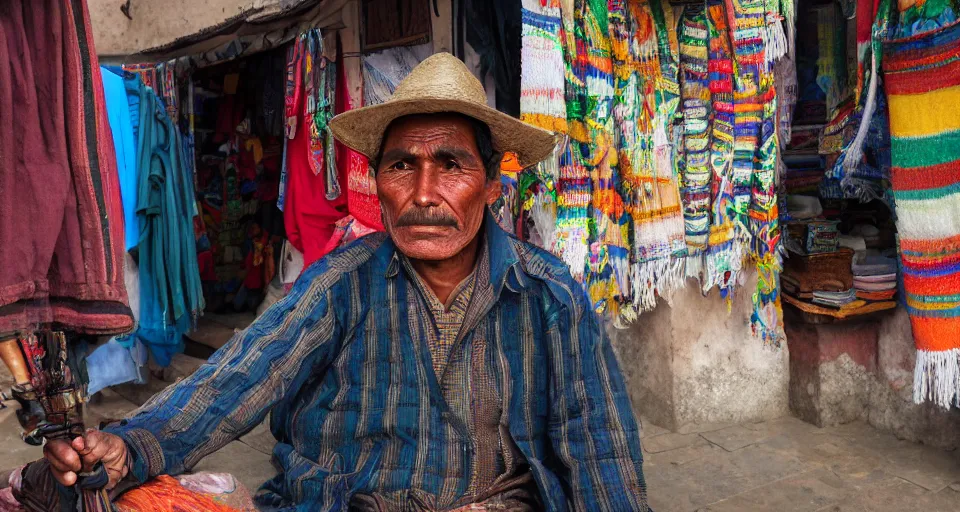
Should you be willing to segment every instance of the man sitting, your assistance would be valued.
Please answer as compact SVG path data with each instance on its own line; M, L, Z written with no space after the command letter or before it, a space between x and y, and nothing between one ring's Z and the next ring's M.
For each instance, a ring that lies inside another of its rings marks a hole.
M486 209L500 195L499 163L505 150L515 152L524 166L535 164L553 151L555 136L486 107L484 89L457 58L440 53L420 63L386 103L341 114L330 125L339 140L372 159L386 232L366 236L331 254L307 269L287 296L236 337L190 377L166 389L125 420L72 442L50 442L44 450L54 476L62 485L73 485L79 472L102 462L115 486L120 479L142 483L160 475L177 475L256 426L272 411L271 428L277 439L273 460L280 473L262 486L254 501L263 510L447 510L466 507L484 510L647 510L638 427L614 353L583 290L560 260L503 232Z

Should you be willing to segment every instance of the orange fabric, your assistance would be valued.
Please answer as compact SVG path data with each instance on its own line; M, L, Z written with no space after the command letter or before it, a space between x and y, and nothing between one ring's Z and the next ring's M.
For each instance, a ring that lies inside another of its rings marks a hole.
M956 340L960 339L960 318L940 318L911 316L911 320L915 342L918 350L934 352L950 350L956 348Z
M175 479L169 476L161 475L140 486L125 493L113 504L119 512L194 512L198 511L213 512L239 512L234 509L216 502L211 496L187 490Z
M960 280L945 279L942 277L932 277L905 275L904 280L905 289L908 293L916 295L951 295L960 294Z

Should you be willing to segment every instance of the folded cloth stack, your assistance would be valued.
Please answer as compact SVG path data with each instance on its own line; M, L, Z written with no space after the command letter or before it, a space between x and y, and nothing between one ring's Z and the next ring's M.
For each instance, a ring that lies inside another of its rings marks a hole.
M822 291L818 290L813 292L813 296L812 301L814 304L841 309L857 301L857 294L855 289L849 289L841 292Z
M897 262L895 256L890 256L875 250L857 251L852 265L854 288L858 299L869 301L889 301L894 299L897 291Z

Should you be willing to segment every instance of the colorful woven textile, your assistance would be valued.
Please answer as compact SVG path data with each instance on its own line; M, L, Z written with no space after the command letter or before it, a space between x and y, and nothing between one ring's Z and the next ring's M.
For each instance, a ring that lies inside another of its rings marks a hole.
M734 111L732 51L730 45L729 30L722 0L712 0L707 3L707 19L709 30L709 55L708 60L709 80L713 117L710 136L710 166L712 183L711 192L712 202L710 214L711 224L701 283L704 292L717 285L725 298L737 281L737 276L741 268L743 255L742 245L735 240L733 184Z
M777 104L772 67L765 57L762 30L765 26L765 9L762 2L727 0L728 19L732 19L732 33L735 67L734 82L735 134L733 180L734 212L733 217L738 239L748 244L750 257L755 263L759 276L757 291L753 295L754 310L751 320L754 333L766 342L779 345L783 338L778 278L780 267L780 235L776 189L776 161L778 149L776 123Z
M609 32L610 19L607 2L599 0L587 0L580 11L587 58L580 69L586 85L587 107L585 120L590 136L590 144L580 144L581 153L591 175L592 187L592 214L595 231L588 262L587 290L597 312L608 311L615 319L619 312L619 304L629 286L629 256L627 226L628 218L617 184L619 178L617 154L614 144L614 122L612 112L614 100L614 81ZM620 2L612 1L618 11L622 10Z
M943 28L916 36L884 42L882 64L889 107L892 144L892 179L897 211L906 300L918 351L915 371L914 398L916 402L931 401L943 407L960 404L960 22Z
M680 170L680 183L688 252L687 275L700 278L702 255L706 249L709 232L711 196L711 177L709 140L710 96L708 64L708 33L704 6L691 4L685 8L679 27L680 61L681 107L684 115L683 130L683 159L678 163Z
M523 0L522 23L521 62L522 67L520 107L522 121L561 133L567 132L567 119L565 93L565 67L560 3L556 0ZM548 248L554 248L557 219L557 203L555 185L558 175L558 162L556 156L539 164L533 169L520 173L516 178L517 183L516 192L521 205L520 217L529 219L531 226L528 239Z
M577 0L571 8L563 10L564 29L561 36L565 49L565 93L569 141L560 151L556 193L557 215L554 252L570 267L572 275L582 281L586 272L587 255L590 250L590 208L592 188L589 171L582 156L581 147L592 143L585 119L588 103L585 75L586 59L586 43L583 39L582 14L575 15L584 9L583 0Z
M522 0L522 32L521 61L522 69L520 98L521 120L557 132L566 132L566 103L564 97L564 62L563 49L560 39L561 20L559 2L555 0Z
M649 310L656 306L656 296L667 296L683 285L683 266L686 247L676 172L673 166L672 151L666 134L678 103L676 77L664 77L660 60L656 21L649 2L632 0L625 6L621 3L610 10L616 83L616 98L614 110L621 188L631 222L632 245L630 302L622 311L623 320L632 320L638 311Z

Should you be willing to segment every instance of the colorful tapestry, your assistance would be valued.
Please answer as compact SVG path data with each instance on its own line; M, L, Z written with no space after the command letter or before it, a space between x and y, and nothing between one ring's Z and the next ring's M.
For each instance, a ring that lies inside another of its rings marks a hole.
M564 97L564 57L560 37L561 20L560 15L560 6L558 0L522 0L522 30L521 63L522 67L520 99L521 120L546 129L562 133L566 132L566 103Z
M565 60L565 95L569 141L561 147L558 163L558 176L556 186L557 216L554 251L569 266L574 277L582 281L586 272L587 255L590 250L590 208L592 185L589 172L581 155L581 146L591 144L591 139L585 119L588 104L584 74L586 55L586 44L583 39L582 15L573 16L584 8L582 0L576 0L562 10L563 28L561 39L564 44Z
M681 18L679 31L680 55L681 108L683 113L683 157L678 163L680 170L680 186L683 207L688 255L687 264L687 276L700 278L702 270L702 255L706 249L709 232L711 196L710 139L709 121L710 117L710 95L708 65L708 33L704 5L691 4L686 6Z
M920 35L884 42L882 67L890 115L890 130L892 138L892 179L897 212L907 309L911 319L917 350L914 389L914 402L930 401L943 407L960 406L960 22Z
M683 284L683 266L686 247L677 178L673 165L670 145L666 134L678 103L676 77L663 77L661 66L656 24L650 3L643 1L629 1L627 5L611 3L610 14L616 82L616 99L614 109L619 168L621 175L621 190L630 218L632 241L629 301L621 311L622 320L632 321L638 312L655 308L657 296L668 296Z
M521 95L520 99L521 119L531 124L560 133L567 132L566 100L564 95L565 77L565 67L560 3L556 0L523 0L522 6L521 83ZM555 184L559 175L557 155L518 175L516 192L520 205L518 225L529 219L528 240L548 248L554 248L557 217L557 201ZM523 229L517 227L518 234Z
M586 0L579 11L582 31L586 45L585 60L579 60L575 72L581 73L585 83L587 105L585 119L591 143L579 145L581 155L591 177L592 185L591 201L594 236L588 262L587 289L595 309L599 312L608 311L614 319L618 313L623 291L629 289L629 238L625 231L628 218L615 180L619 177L617 155L614 145L614 126L612 112L614 97L614 85L609 32L610 27L607 2L599 0Z
M750 255L758 272L758 287L753 296L754 311L751 317L752 331L766 342L779 345L783 338L779 289L780 251L780 234L776 190L777 158L778 150L776 120L777 105L772 66L766 58L761 30L765 25L765 7L761 1L727 0L728 20L731 20L734 59L736 72L734 76L734 163L733 180L734 212L733 216L737 238L748 245Z
M705 292L716 286L720 289L721 296L726 297L736 284L743 257L743 245L736 240L734 223L735 207L733 193L733 159L735 114L733 88L733 65L728 26L722 0L710 0L707 4L707 21L709 29L709 54L708 58L709 84L713 117L710 134L711 205L710 210L710 229L702 274L701 286Z

